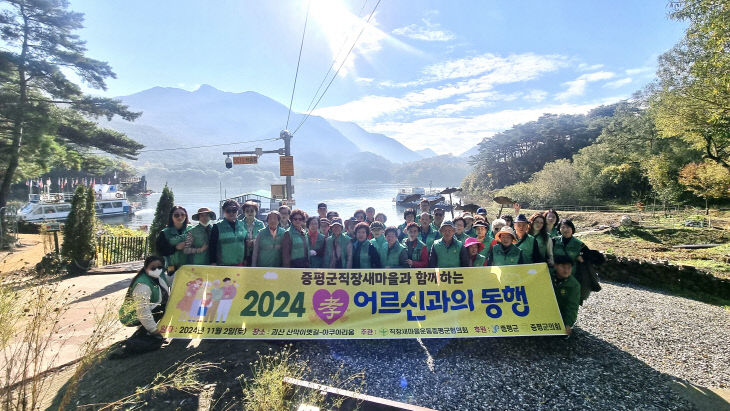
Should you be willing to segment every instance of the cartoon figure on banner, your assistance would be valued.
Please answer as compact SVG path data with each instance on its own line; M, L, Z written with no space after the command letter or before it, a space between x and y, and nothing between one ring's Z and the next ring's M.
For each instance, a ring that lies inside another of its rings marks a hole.
M190 307L189 312L188 321L193 322L198 321L200 316L205 315L201 313L201 303L205 300L206 290L208 286L209 282L202 282L201 286L196 289L194 295L192 303Z
M211 322L215 321L217 311L219 307L223 294L223 287L219 280L214 280L210 292L210 304L205 315L204 322Z
M346 311L349 304L349 294L344 290L338 289L331 293L325 289L318 289L313 296L313 306L317 316L323 320L326 324L331 324L343 316Z
M221 299L218 306L217 311L215 322L225 323L227 319L228 314L233 302L233 300L236 295L239 284L227 277L223 281Z
M184 297L177 303L176 307L180 312L179 321L188 321L189 313L193 304L196 293L198 289L202 287L203 283L202 278L198 278L185 284L187 287Z

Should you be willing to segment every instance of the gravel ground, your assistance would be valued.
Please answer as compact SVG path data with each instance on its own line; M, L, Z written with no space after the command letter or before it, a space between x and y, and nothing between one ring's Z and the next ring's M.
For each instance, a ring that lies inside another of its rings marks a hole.
M730 310L641 288L605 282L601 292L593 294L581 309L577 328L570 339L555 337L354 341L304 341L293 344L301 356L308 360L314 377L324 379L343 363L345 375L365 372L368 394L442 410L469 409L692 409L691 405L676 395L668 386L675 380L685 380L698 385L726 388L730 387Z

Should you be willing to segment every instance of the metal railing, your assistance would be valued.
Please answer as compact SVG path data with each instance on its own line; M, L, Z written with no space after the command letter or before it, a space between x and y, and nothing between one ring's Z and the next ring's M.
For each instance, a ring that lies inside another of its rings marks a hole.
M97 236L96 261L97 266L101 266L143 260L150 254L148 237L124 236L125 237L113 236Z

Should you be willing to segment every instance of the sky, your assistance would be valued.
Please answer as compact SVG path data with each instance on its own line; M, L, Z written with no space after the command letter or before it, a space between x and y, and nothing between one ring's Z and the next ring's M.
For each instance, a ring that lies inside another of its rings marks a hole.
M334 80L312 113L331 119L353 121L368 131L386 134L414 150L430 148L440 154L461 154L485 138L519 123L535 120L545 113L583 113L596 106L626 99L654 79L657 57L682 38L685 25L667 18L666 0L567 1L366 0L275 0L269 1L139 0L70 0L70 9L85 14L85 27L77 33L87 42L88 56L109 62L118 77L107 82L107 90L86 91L111 97L128 95L156 86L194 90L204 83L228 92L256 91L289 106L305 20L307 23L292 110L306 114L334 76Z

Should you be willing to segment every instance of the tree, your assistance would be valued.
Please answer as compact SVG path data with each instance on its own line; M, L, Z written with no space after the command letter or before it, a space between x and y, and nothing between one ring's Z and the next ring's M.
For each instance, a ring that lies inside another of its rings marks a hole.
M669 14L672 19L689 22L684 38L670 50L659 58L658 81L649 89L652 93L651 106L660 135L664 137L680 137L695 147L702 150L705 158L712 160L730 170L730 74L730 4L725 0L683 0L673 2L674 10Z
M679 175L679 182L695 194L705 200L706 215L709 214L709 206L708 201L710 198L717 199L730 196L730 171L715 162L704 162L702 163L692 163L688 164L681 169Z
M82 261L84 252L81 240L87 204L86 195L86 189L82 184L76 187L72 201L71 210L65 222L63 231L64 239L62 249L62 255L72 261Z
M167 185L165 184L156 208L154 218L150 230L149 239L150 249L152 254L157 254L156 245L156 240L161 231L168 225L170 212L174 204L174 195Z
M7 203L11 183L18 181L17 169L23 170L34 164L45 170L52 161L63 163L90 156L89 150L93 148L133 160L143 146L118 132L100 128L90 118L119 116L131 122L141 114L132 112L118 100L84 95L79 86L67 78L65 73L72 72L92 88L106 90L105 79L116 76L107 63L89 58L85 54L85 44L74 32L82 27L83 15L67 10L67 0L7 0L0 14L0 37L4 42L0 55L0 162L3 168L0 185L0 208Z

